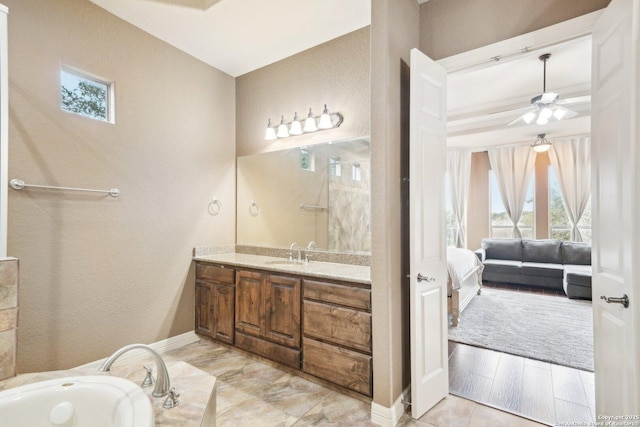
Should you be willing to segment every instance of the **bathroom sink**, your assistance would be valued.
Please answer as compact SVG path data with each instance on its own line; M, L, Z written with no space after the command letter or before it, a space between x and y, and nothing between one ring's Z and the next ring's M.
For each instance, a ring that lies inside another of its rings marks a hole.
M0 392L0 414L2 414L2 426L7 427L29 426L34 427L68 426L81 427L153 427L155 423L154 413L149 396L135 383L120 377L90 375L69 377L44 381L25 385Z
M275 260L267 261L264 263L268 265L289 266L300 266L304 264L295 260L281 259L283 260Z

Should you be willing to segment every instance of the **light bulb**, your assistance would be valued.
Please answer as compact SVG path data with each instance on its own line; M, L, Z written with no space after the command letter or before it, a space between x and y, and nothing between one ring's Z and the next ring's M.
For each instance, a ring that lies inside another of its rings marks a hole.
M304 132L314 132L318 130L315 117L314 117L311 109L310 107L308 116L305 120L304 128Z
M526 124L530 124L535 118L536 116L535 112L531 111L522 116L522 118Z
M287 126L284 120L284 117L282 116L281 122L277 129L277 134L276 134L278 138L285 138L290 136L288 130Z
M297 113L298 112L294 113L294 118L290 125L289 134L292 135L299 135L303 133L302 128L302 126L300 122L300 118L297 114Z
M326 104L325 103L324 108L324 109L319 121L318 126L319 129L329 129L333 127L331 120L330 114Z
M550 119L554 111L546 107L540 111L536 124L540 125L544 125L548 123L549 117Z
M276 133L275 130L272 125L270 119L269 119L265 134L265 140L273 140L277 139Z

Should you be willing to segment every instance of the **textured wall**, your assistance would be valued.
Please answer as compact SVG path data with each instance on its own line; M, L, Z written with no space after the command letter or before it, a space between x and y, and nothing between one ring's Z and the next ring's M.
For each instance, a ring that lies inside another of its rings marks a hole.
M607 6L610 0L482 0L430 0L422 5L420 11L421 28L420 41L420 49L433 59L439 59L494 43L571 19L600 9Z
M23 372L65 368L105 357L120 346L134 342L150 343L193 330L194 279L191 263L192 247L235 243L235 208L234 79L183 53L119 19L86 0L6 0L9 13L10 154L9 175L29 183L96 188L118 187L122 193L117 199L102 195L36 190L9 191L8 253L21 259L20 322L18 337L18 371ZM116 124L107 124L60 111L60 64L70 65L115 81ZM206 209L210 199L215 196L223 201L223 212L212 217Z
M370 34L369 26L343 36L237 78L236 87L237 152L239 156L349 138L368 136L370 131ZM271 118L272 123L279 123L283 114L286 121L291 121L295 112L301 117L305 118L310 107L319 116L325 103L330 110L344 114L344 122L339 128L273 141L265 141L264 137L267 120Z
M371 92L372 208L372 287L374 402L384 407L390 408L408 383L408 325L402 323L403 316L407 313L408 305L403 305L403 296L401 255L403 251L401 231L401 207L403 202L401 190L401 151L408 124L403 111L407 97L403 91L402 77L407 71L410 49L419 45L419 8L416 0L379 0L372 3L371 50Z

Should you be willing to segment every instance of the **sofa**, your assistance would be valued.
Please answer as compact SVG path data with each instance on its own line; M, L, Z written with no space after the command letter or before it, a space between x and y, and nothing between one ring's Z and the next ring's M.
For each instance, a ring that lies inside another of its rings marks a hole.
M509 284L519 284L564 291L569 298L586 299L591 299L591 245L586 243L570 242L555 240L502 239L482 239L481 248L475 251L484 267L482 281Z

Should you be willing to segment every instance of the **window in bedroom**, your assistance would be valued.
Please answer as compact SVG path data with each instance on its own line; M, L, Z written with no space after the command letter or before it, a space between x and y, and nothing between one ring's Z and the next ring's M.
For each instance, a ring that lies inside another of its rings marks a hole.
M549 168L549 220L550 238L562 240L570 240L571 229L571 225L556 176L552 168ZM591 219L591 203L590 201L578 224L578 228L582 236L583 241L590 243L592 238Z
M493 171L489 171L490 177L490 222L490 230L492 238L513 238L513 228L512 223L507 213L501 198L496 177ZM535 176L532 175L529 182L522 215L518 224L520 230L523 238L530 239L534 238L535 211L534 200L534 186Z
M61 94L61 110L98 120L111 123L115 123L114 117L113 92L113 83L79 70L64 65L61 71L61 78L60 82Z

